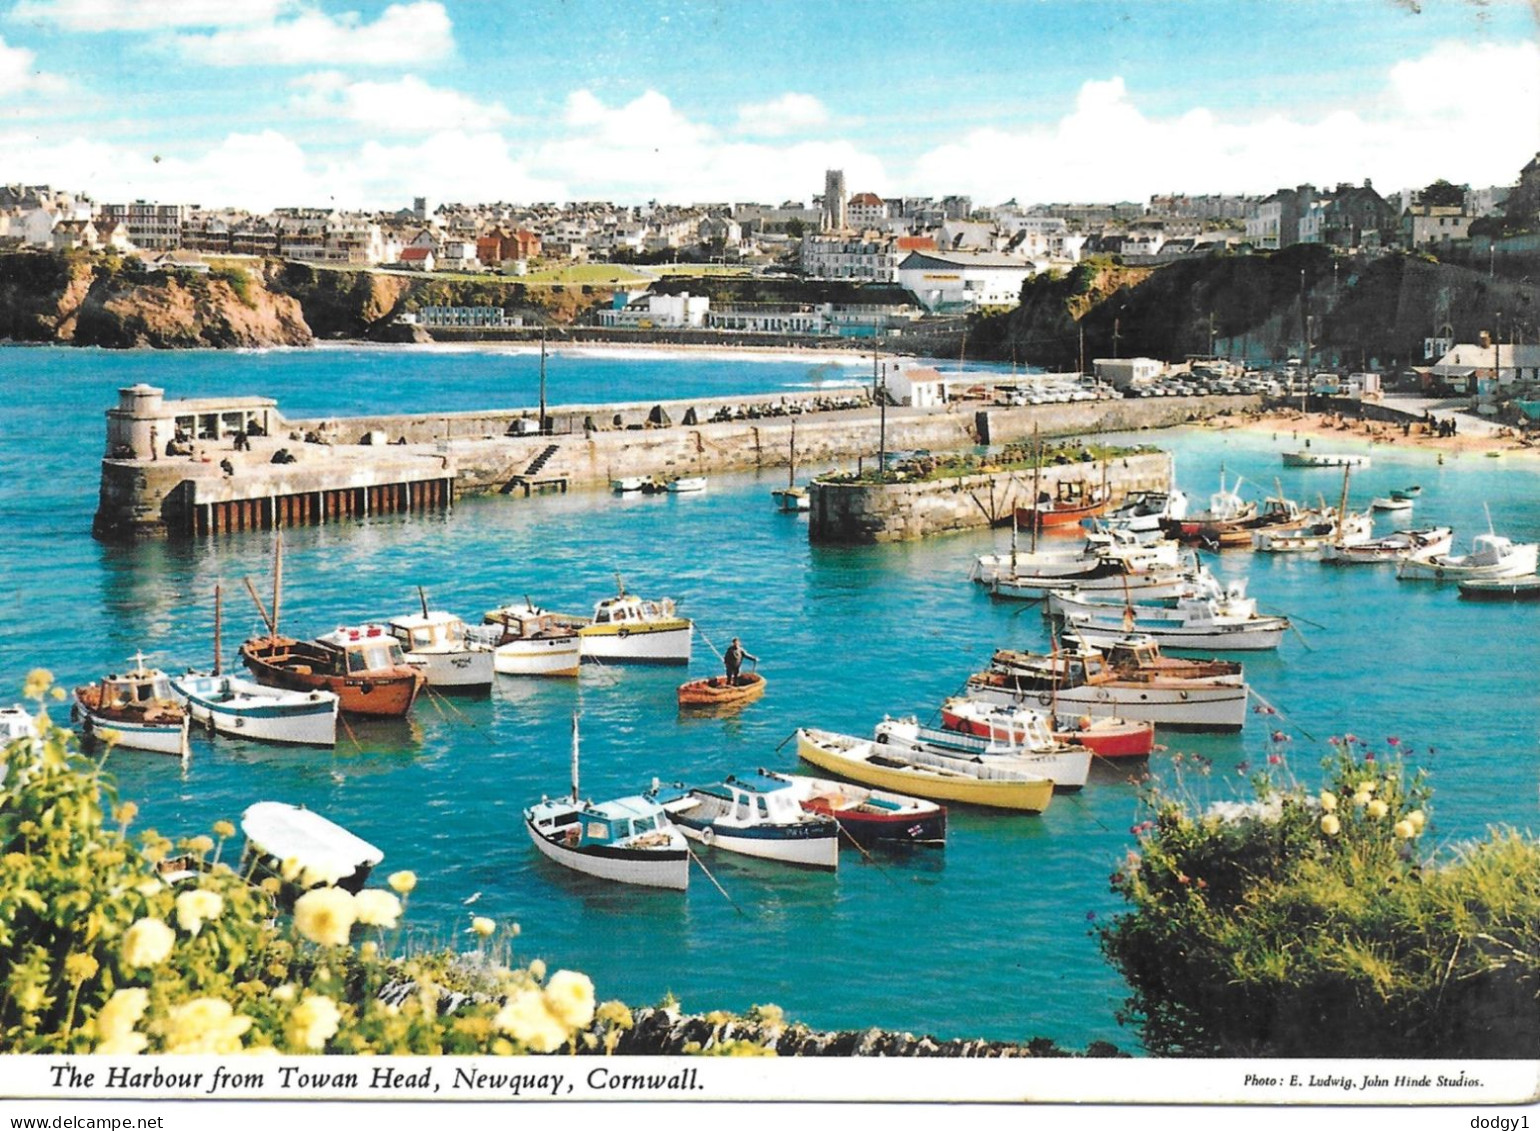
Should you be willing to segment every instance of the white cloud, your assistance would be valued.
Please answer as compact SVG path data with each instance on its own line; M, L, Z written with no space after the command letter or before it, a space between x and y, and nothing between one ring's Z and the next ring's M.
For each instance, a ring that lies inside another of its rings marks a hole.
M8 46L0 37L0 97L30 93L55 93L66 88L67 84L61 77L34 70L35 53L25 48Z
M390 5L374 23L366 23L356 11L334 17L314 9L305 9L290 19L206 34L179 34L171 42L189 59L217 66L262 65L338 65L393 66L419 64L449 57L454 49L452 24L445 7L436 0L417 0L411 3Z
M320 117L339 117L387 132L420 134L449 130L476 130L499 126L511 120L511 114L499 103L484 104L456 91L433 87L412 74L390 82L350 81L338 72L325 72L304 77L295 84L302 91L294 100L294 109Z
M153 31L185 27L228 27L271 22L281 11L295 7L295 0L131 0L21 0L10 12L13 19L26 22L49 23L76 32Z
M752 136L776 137L825 126L829 120L828 111L818 99L807 94L788 93L779 98L768 102L744 105L738 108L737 131Z
M1257 121L1199 108L1177 117L1153 118L1142 112L1120 78L1083 84L1074 109L1056 124L1022 131L978 129L918 157L910 181L915 191L956 190L990 203L1012 197L1024 201L1143 199L1163 191L1265 192L1310 181L1319 185L1370 178L1381 191L1424 185L1440 177L1476 185L1512 183L1540 136L1540 48L1531 43L1480 46L1450 43L1390 68L1383 87L1345 107L1308 120L1279 113Z

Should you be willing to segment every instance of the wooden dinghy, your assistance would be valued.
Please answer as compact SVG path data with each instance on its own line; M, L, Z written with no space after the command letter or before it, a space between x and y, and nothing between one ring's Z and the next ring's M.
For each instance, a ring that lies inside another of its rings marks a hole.
M731 682L723 675L689 681L681 685L678 690L678 703L681 708L704 708L738 706L755 700L763 694L766 686L766 678L756 673L743 673Z

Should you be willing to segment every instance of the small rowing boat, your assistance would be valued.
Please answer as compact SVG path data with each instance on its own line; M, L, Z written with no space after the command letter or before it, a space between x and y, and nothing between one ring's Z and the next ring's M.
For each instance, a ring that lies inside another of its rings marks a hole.
M744 673L731 680L724 676L716 676L689 681L679 686L677 693L678 705L682 708L705 708L739 706L759 698L765 691L766 679L757 673Z

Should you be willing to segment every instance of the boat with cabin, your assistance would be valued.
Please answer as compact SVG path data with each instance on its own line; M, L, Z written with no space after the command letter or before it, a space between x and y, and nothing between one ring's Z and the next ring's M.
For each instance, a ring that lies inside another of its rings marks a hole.
M1341 565L1394 563L1412 556L1426 556L1447 555L1452 546L1453 532L1450 527L1432 527L1416 530L1400 530L1379 539L1372 539L1350 545L1324 544L1319 549L1319 560L1326 564Z
M1045 531L1078 528L1083 520L1101 515L1106 511L1108 498L1105 488L1080 480L1060 480L1057 485L1055 495L1051 496L1045 491L1039 493L1034 503L1015 508L1014 521L1020 527Z
M422 672L428 686L440 691L456 693L477 692L489 689L494 675L494 650L482 640L468 634L465 622L454 614L438 610L428 611L425 599L422 613L392 618L388 623L388 631L401 645L406 663Z
M577 677L581 662L581 641L577 621L535 606L527 597L523 606L507 605L485 612L482 625L469 630L472 636L486 642L492 649L493 668L496 673L510 676Z
M618 595L597 601L592 618L578 628L581 656L584 661L677 664L689 664L694 627L691 621L678 615L671 599L645 600L626 593L622 585Z
M1251 651L1276 649L1291 625L1286 617L1259 614L1254 598L1245 597L1245 581L1232 581L1222 592L1180 597L1171 607L1127 603L1122 605L1094 602L1070 595L1052 594L1045 612L1058 623L1061 635L1098 646L1113 644L1132 631L1146 635L1164 647L1221 651Z
M933 801L844 782L759 769L760 775L787 785L805 810L834 817L847 838L860 847L925 845L944 846L946 838L946 808Z
M1049 709L1038 706L1034 697L1030 703L1003 704L954 695L944 701L940 709L941 724L949 729L1006 743L1018 741L1018 736L1041 724L1047 727L1055 742L1082 746L1094 756L1102 758L1145 757L1154 751L1154 723L1113 718L1067 717L1054 716Z
M746 777L728 776L718 783L697 786L677 785L655 787L646 796L657 803L685 836L704 845L759 858L816 868L834 869L838 866L839 823L830 815L805 810L789 785L757 774Z
M1420 552L1404 558L1399 562L1396 577L1403 580L1459 581L1516 577L1535 573L1540 552L1540 543L1514 543L1510 538L1490 532L1473 537L1470 553L1461 555Z
M543 800L523 811L526 830L535 848L549 860L579 873L614 882L682 891L688 889L690 851L684 837L653 798L637 795L597 803L582 799L579 787L578 719L574 714L572 733L572 788L569 797Z
M101 739L107 733L114 734L117 746L176 756L185 760L189 755L189 714L173 690L168 676L161 669L145 667L143 653L138 653L133 660L133 667L124 672L107 674L99 681L74 688L72 716L87 739Z
M1186 517L1189 507L1188 496L1179 490L1166 491L1139 491L1130 493L1121 504L1103 517L1102 524L1109 530L1127 532L1137 537L1158 536L1163 520L1180 520Z
M698 493L706 490L708 483L707 477L702 475L681 476L670 479L666 484L667 493L676 494Z
M306 642L278 634L248 639L240 648L241 661L251 670L257 682L270 686L303 691L324 690L338 696L343 714L385 717L405 717L427 680L417 668L407 664L400 644L378 623L358 626L345 626Z
M948 767L920 765L889 744L878 744L873 740L812 728L800 728L796 733L798 755L802 760L838 776L880 789L893 791L940 802L957 803L1030 814L1044 813L1053 799L1053 782L1048 779L985 778Z
M954 730L927 727L912 718L886 718L875 727L873 738L880 745L888 745L902 752L902 756L923 765L939 766L984 776L1027 780L1046 777L1058 791L1081 790L1088 780L1092 754L1085 748L1056 742L1045 725L1030 727L1002 742L991 737L980 737Z
M1400 513L1411 511L1414 507L1415 503L1414 499L1393 494L1387 497L1375 497L1371 499L1370 506L1373 511Z

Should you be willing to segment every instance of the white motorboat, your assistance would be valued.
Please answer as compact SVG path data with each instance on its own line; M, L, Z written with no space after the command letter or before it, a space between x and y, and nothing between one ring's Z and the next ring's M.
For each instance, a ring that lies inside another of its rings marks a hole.
M241 827L246 839L240 871L255 883L264 873L278 878L291 897L303 889L331 885L356 893L362 888L373 868L384 859L383 851L315 812L289 803L266 801L250 805L241 816Z
M109 674L100 681L75 688L72 714L87 739L99 739L112 733L118 746L177 756L185 760L189 755L189 715L171 687L169 679L161 669L145 668L142 653L135 657L133 668L122 674Z
M1334 513L1329 511L1317 521L1295 528L1260 529L1252 532L1252 546L1259 552L1282 553L1318 553L1322 547L1329 544L1354 545L1372 538L1373 524L1372 514L1351 512L1339 529Z
M676 494L695 493L704 491L707 487L707 477L698 475L675 477L667 482L666 489L669 493Z
M335 746L339 696L321 689L304 691L268 686L238 676L190 673L170 679L171 690L183 700L192 719L219 734L271 743L322 746Z
M1164 647L1224 651L1276 649L1291 626L1286 617L1259 615L1255 599L1244 596L1244 584L1233 582L1225 594L1181 597L1170 607L1129 604L1119 606L1058 594L1051 595L1048 613L1060 622L1062 634L1096 646L1112 645L1132 631L1147 635Z
M1015 548L1008 552L978 556L970 572L970 579L988 587L996 578L1029 575L1053 577L1085 572L1109 561L1121 562L1133 569L1177 569L1184 564L1182 549L1177 543L1167 540L1146 541L1126 530L1093 531L1080 546L1022 551Z
M1188 496L1178 489L1167 492L1151 491L1133 492L1116 508L1103 517L1102 522L1108 529L1126 531L1137 536L1160 533L1162 520L1180 520L1186 516L1189 506Z
M484 625L469 630L472 635L487 642L492 648L494 670L499 674L514 676L573 677L578 675L581 659L581 643L577 628L567 619L535 606L527 600L524 606L509 605L489 611L484 616Z
M466 622L451 613L425 610L421 613L394 618L388 622L389 634L401 643L406 663L423 674L429 686L445 692L479 691L490 687L494 670L492 649L484 641L468 636Z
M841 831L858 846L893 845L944 845L946 836L946 809L934 801L854 784L793 774L783 774L761 769L760 775L788 784L804 810L830 815L839 823Z
M1350 545L1325 544L1320 547L1319 558L1323 563L1339 565L1393 563L1414 555L1423 556L1447 555L1452 546L1453 533L1450 527L1434 527L1417 530L1400 530L1379 539L1374 539Z
M1198 575L1192 571L1174 568L1134 569L1119 561L1107 561L1076 573L1057 575L1008 574L996 577L989 585L991 595L1003 599L1037 600L1053 592L1104 593L1142 601L1178 598L1193 585Z
M986 779L1013 780L1051 779L1056 790L1079 790L1088 780L1092 754L1089 749L1056 742L1045 725L1029 727L1005 742L955 731L922 726L914 719L885 719L875 727L874 742L897 749L902 757L917 764L956 770Z
M672 599L646 600L625 593L623 589L617 596L606 598L597 603L591 620L578 629L582 661L685 664L689 662L694 628L691 621L677 615Z
M627 476L611 480L611 488L614 493L621 494L633 492L641 492L648 481L647 477L641 476Z
M688 886L690 853L684 837L655 800L638 795L597 803L581 799L578 780L578 722L574 715L572 745L572 792L568 798L546 799L524 811L525 828L533 844L546 858L575 871L612 882L685 891Z
M1506 537L1489 532L1473 537L1471 551L1463 555L1418 553L1401 560L1397 570L1397 578L1405 580L1445 580L1458 581L1475 579L1516 577L1536 572L1537 560L1540 556L1540 543L1515 543Z
M742 778L730 775L721 782L697 787L679 785L651 790L647 796L658 803L684 835L705 845L750 856L818 868L837 869L839 823L830 815L804 810L793 787L764 775Z
M1406 497L1399 497L1394 495L1386 497L1376 497L1371 499L1370 506L1372 510L1386 512L1406 512L1412 510L1415 504L1414 498Z

